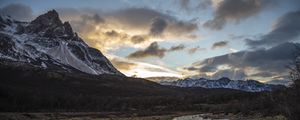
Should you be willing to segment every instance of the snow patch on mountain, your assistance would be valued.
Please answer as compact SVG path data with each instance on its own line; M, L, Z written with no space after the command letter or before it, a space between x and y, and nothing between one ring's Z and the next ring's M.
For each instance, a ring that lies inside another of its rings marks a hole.
M70 51L67 46L68 43L61 41L63 42L60 42L59 46L53 48L47 51L48 55L49 54L54 58L60 60L60 62L64 64L69 65L81 71L92 74L102 74L100 73L99 73L95 70L90 67L80 60L74 56L74 54L70 52Z
M159 83L162 85L172 86L183 87L193 87L212 88L224 88L233 89L251 92L252 92L271 91L274 87L275 88L279 86L267 84L261 83L257 81L253 80L231 80L227 78L223 78L216 80L211 80L203 78L198 79L186 78L187 79L172 81L160 81Z

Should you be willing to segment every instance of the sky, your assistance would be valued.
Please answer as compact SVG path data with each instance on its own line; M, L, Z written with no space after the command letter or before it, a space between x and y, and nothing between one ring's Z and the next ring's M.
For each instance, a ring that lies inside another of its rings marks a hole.
M265 82L273 80L284 80L288 79L289 71L287 67L294 58L295 46L299 46L300 24L300 3L296 0L83 0L0 0L0 12L9 15L18 20L23 21L30 21L39 15L48 11L54 9L59 13L60 18L64 21L69 21L74 30L82 37L87 44L100 50L113 64L116 68L126 75L145 78L150 77L176 77L180 78L191 77L217 79L223 77L227 77L236 80L242 80L253 79Z

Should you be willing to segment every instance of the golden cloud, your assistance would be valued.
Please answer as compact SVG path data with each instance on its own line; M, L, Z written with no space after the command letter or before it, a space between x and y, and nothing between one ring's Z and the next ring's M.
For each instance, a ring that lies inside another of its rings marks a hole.
M62 19L70 22L75 31L79 32L79 35L90 45L99 49L103 52L107 52L109 50L115 50L122 46L126 46L138 48L142 48L147 46L151 43L157 41L163 41L167 40L176 39L189 40L198 38L199 37L193 33L198 29L197 23L193 21L181 21L176 18L154 10L146 8L130 8L108 12L103 12L99 10L93 9L72 9L62 8L57 10L61 15Z

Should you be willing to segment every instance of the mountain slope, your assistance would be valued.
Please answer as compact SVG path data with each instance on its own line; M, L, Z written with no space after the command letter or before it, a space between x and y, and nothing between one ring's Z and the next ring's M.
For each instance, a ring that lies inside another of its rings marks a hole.
M1 60L22 62L38 67L46 69L58 69L71 72L78 71L96 75L103 74L124 75L116 69L113 66L110 62L100 51L90 47L75 33L73 31L69 23L67 22L62 23L57 12L54 9L38 17L34 20L29 23L14 20L7 16L1 15L0 22L0 39L1 37L0 46L0 58Z
M241 80L231 80L227 78L221 78L217 80L211 80L202 78L198 79L195 79L187 78L183 80L171 81L161 81L160 84L169 86L188 87L193 87L212 88L226 88L239 90L251 92L270 91L273 89L280 87L280 86L273 85L261 83L257 81L253 80L249 80L245 81Z
M116 108L121 109L115 102L124 104L128 101L139 101L139 96L159 96L179 94L182 92L158 84L144 79L132 78L127 77L114 68L108 59L98 50L90 47L75 33L74 33L68 22L62 23L59 18L57 12L53 10L41 15L31 22L27 23L14 20L9 17L1 15L0 20L0 107L0 111L41 111L46 110L54 111L62 109L85 111L85 109L94 110L109 110L113 111Z

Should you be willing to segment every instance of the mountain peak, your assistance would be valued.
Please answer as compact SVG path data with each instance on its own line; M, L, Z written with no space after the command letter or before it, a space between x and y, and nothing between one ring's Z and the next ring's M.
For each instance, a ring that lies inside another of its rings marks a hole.
M65 34L69 36L73 36L74 34L73 30L69 22L64 22L63 25L65 32Z
M58 12L54 9L53 9L49 11L45 14L50 15L57 16L58 18Z
M36 33L44 37L53 38L65 38L70 39L74 37L75 35L69 22L64 22L63 24L59 17L59 15L56 10L51 10L46 13L39 16L29 24L26 28L26 33Z
M52 10L50 11L49 11L46 13L39 16L34 20L30 23L36 24L37 23L38 23L46 25L53 24L58 25L62 25L62 23L59 17L59 14L56 12L58 11Z
M101 52L90 47L75 33L73 31L71 26L69 22L62 23L57 12L55 10L51 10L51 11L39 16L34 20L29 23L12 20L4 18L4 19L0 18L0 28L4 28L1 30L0 43L0 61L5 60L10 64L10 61L17 62L21 62L27 65L32 65L38 68L41 68L47 70L55 70L65 72L75 72L73 73L81 72L94 75L107 74L119 75L123 76L123 74L119 72Z
M223 77L218 80L226 81L230 81L230 79L226 77Z
M205 78L195 79L191 79L191 78L183 80L169 81L161 81L160 84L163 85L173 86L184 87L193 87L212 88L226 88L239 90L251 92L270 91L277 88L278 86L261 83L257 81L253 80L246 80L248 81L240 80L230 80L230 79L226 77L223 77L217 80L203 79Z
M44 14L40 15L41 16L46 16L55 18L59 18L59 15L57 11L53 9Z

